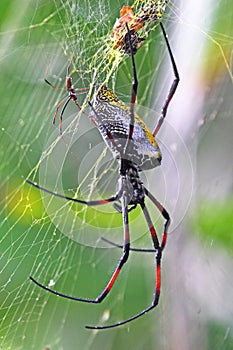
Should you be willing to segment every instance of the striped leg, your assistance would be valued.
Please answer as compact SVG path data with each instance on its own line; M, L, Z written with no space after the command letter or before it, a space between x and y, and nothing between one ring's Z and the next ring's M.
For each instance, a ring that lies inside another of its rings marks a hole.
M116 201L117 200L121 197L122 190L121 189L113 196L109 198L105 199L96 200L88 201L78 199L60 194L47 189L28 179L26 179L26 182L31 185L39 189L56 197L57 197L71 201L90 206L96 206L105 204Z
M174 95L177 88L178 84L180 80L178 71L173 54L168 40L167 35L163 26L161 22L160 24L169 54L169 56L171 61L174 74L175 78L172 84L169 92L164 104L162 108L161 115L160 117L153 133L154 138L155 137L159 130L166 116L168 107Z
M163 250L166 244L168 232L168 230L170 223L171 220L170 219L169 213L167 211L157 199L144 187L144 191L146 196L151 200L160 212L164 218L165 220L164 227L163 238L162 236L161 250ZM132 251L146 253L155 253L156 251L155 249L137 248L135 248L131 247L130 250ZM122 245L120 245L114 242L103 237L101 237L102 240L116 247L121 248L122 248Z
M160 212L164 218L165 219L164 228L163 237L162 237L161 250L163 250L166 244L168 232L168 229L171 221L170 218L169 214L167 211L157 199L144 187L145 194L147 195L149 199L153 202Z
M159 243L156 232L151 220L147 209L144 203L140 203L141 207L147 223L150 231L153 243L156 253L156 283L154 296L151 305L139 313L123 321L113 324L105 326L86 326L86 328L91 329L101 329L99 330L113 328L130 322L142 316L150 311L155 308L158 304L160 295L161 279L161 264L162 250Z
M107 285L103 291L95 300L91 301L92 302L99 303L107 296L116 280L123 266L126 262L128 258L129 254L130 246L129 226L128 221L128 211L126 198L126 194L124 191L123 194L121 198L122 206L123 225L124 229L124 239L123 252L116 269L115 270L110 280Z
M109 293L119 274L121 269L128 259L130 246L129 228L128 221L127 196L127 195L124 191L121 197L122 207L123 222L124 230L124 240L123 253L115 270L107 285L101 293L96 299L80 298L71 296L61 293L49 288L35 280L32 276L29 277L34 283L43 289L56 295L67 299L84 302L89 303L98 303L102 302ZM92 205L97 205L96 201L92 201ZM104 204L101 199L99 204ZM49 194L51 192L46 190ZM89 202L85 202L86 205ZM27 181L30 183L32 182ZM61 197L64 198L64 196Z
M136 248L130 247L130 251L138 252L147 253L154 253L157 252L153 249L141 248ZM123 246L105 238L106 237L101 237L102 240L107 243L118 248L123 248Z
M60 102L56 108L55 113L53 119L53 125L55 125L56 118L60 107L63 105L63 107L60 114L59 125L60 125L59 129L60 127L60 134L62 134L62 126L63 116L64 112L72 98L69 95L64 102L64 100L63 100Z
M162 249L159 243L158 237L157 236L156 231L149 215L149 213L144 203L143 205L141 205L144 215L150 231L153 244L156 251L156 283L154 297L154 298L152 302L153 309L158 303L160 294L161 284L161 265Z
M127 22L126 24L128 35L129 46L131 54L132 72L132 78L133 76L132 83L131 97L130 112L130 121L128 137L127 138L124 149L124 154L127 154L128 152L129 143L132 138L134 129L134 107L137 95L138 82L137 75L136 67L134 57L131 39L131 36L129 28Z

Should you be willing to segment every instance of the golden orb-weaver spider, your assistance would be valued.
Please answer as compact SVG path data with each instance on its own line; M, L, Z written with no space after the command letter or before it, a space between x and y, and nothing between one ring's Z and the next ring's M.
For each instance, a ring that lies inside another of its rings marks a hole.
M130 39L130 31L126 22L129 40L128 44L131 49L132 77L131 103L129 108L108 88L104 85L97 85L93 103L89 102L91 110L90 116L94 121L104 140L113 153L119 160L120 167L119 174L120 172L119 186L116 194L109 198L105 199L89 201L81 200L56 193L45 188L29 180L25 180L33 186L54 196L91 206L103 205L109 203L115 203L114 208L122 213L123 220L124 234L123 252L118 264L109 281L103 291L94 299L76 297L64 294L54 290L40 283L31 276L30 279L40 287L58 296L77 301L89 303L101 303L109 293L113 286L123 266L126 262L128 258L130 250L143 251L150 251L148 250L130 248L130 241L128 213L139 205L142 210L150 232L153 245L153 250L156 255L156 282L154 294L151 305L135 315L125 320L105 326L86 326L86 328L93 329L106 329L116 327L127 323L140 317L156 307L159 301L161 284L161 263L162 253L166 244L167 238L167 232L170 222L170 217L167 211L151 193L145 187L139 175L139 171L154 168L160 164L162 159L160 150L155 138L165 118L169 104L175 92L179 82L179 76L175 61L162 22L160 24L169 54L173 70L175 77L167 97L161 111L161 115L153 132L149 130L141 119L134 113L134 107L137 94L138 82L134 56ZM165 219L163 236L160 244L159 240L145 203L146 196L150 199ZM114 202L121 201L121 207ZM64 106L61 112L64 113Z

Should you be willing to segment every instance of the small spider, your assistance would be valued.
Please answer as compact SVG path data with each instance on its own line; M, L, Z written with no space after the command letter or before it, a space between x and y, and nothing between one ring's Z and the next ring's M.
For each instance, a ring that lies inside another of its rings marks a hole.
M162 253L166 244L168 229L170 222L170 217L167 211L160 203L147 189L140 178L139 174L141 170L152 169L161 164L161 153L155 138L165 118L169 104L175 92L179 82L179 76L170 46L162 23L160 23L163 35L166 43L175 77L162 109L161 115L153 132L149 130L141 119L135 114L134 109L138 85L137 75L131 41L128 42L131 49L132 75L132 79L131 102L130 107L126 106L111 90L104 85L97 85L93 103L89 103L91 110L90 116L94 121L107 145L119 161L119 171L120 175L117 193L110 198L90 201L81 200L63 195L49 190L29 180L25 180L33 186L54 196L90 206L96 206L111 203L115 204L114 208L122 214L124 235L123 252L118 264L109 281L103 291L94 299L76 297L64 294L54 290L42 284L30 276L31 280L40 287L58 296L77 301L89 303L100 303L104 300L111 290L123 266L128 259L130 250L139 251L153 251L156 256L156 280L155 289L151 305L135 315L119 322L104 326L85 326L89 329L106 329L116 327L127 323L140 317L156 307L159 301L161 285L161 263ZM128 215L130 211L135 209L138 206L140 206L145 218L151 237L153 246L152 250L139 249L130 247L129 221ZM165 220L161 244L158 238L156 231L149 214L145 201L147 196L159 211ZM130 30L126 22L126 26L130 39ZM106 241L118 246L114 243L105 239ZM120 201L121 205L115 203Z
M60 114L60 123L59 121L60 127L60 133L62 136L62 125L63 115L70 101L73 100L77 107L81 110L81 106L78 104L77 100L78 100L77 96L76 91L85 91L89 89L87 88L77 88L75 89L72 83L72 79L69 74L70 64L69 64L67 68L66 83L66 88L65 88L68 93L68 95L59 102L55 110L55 112L53 118L53 125L55 125L56 119L60 108L62 107ZM60 88L52 84L46 79L44 79L47 84L53 88L59 90L63 90L63 88Z

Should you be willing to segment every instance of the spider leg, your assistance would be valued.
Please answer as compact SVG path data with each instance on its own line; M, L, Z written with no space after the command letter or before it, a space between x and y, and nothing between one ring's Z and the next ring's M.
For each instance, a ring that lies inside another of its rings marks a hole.
M77 101L77 97L75 96L76 97L71 97L71 98L79 109L80 110L81 110L81 106L79 105Z
M148 307L142 311L131 317L123 321L114 324L103 326L86 326L86 328L91 329L96 329L100 330L112 328L120 326L130 322L142 316L147 313L153 309L158 305L160 293L161 279L161 262L162 252L156 232L150 217L147 209L144 203L140 203L141 207L147 223L150 231L153 243L156 253L156 283L155 290L152 302L152 304Z
M113 203L113 206L115 210L119 213L122 213L122 209L121 206L116 203ZM132 205L129 209L128 207L128 213L133 210L137 207L137 204Z
M130 251L141 252L155 253L156 251L154 249L150 249L136 248L130 247ZM105 238L106 237L101 237L101 241L102 240L107 243L111 245L122 249L123 247L123 246L112 241Z
M72 98L71 96L68 96L65 101L66 102L62 102L64 101L64 100L60 103L59 104L56 108L55 113L53 119L53 124L55 124L56 117L59 109L61 107L62 103L65 103L64 104L61 111L60 116L60 134L62 134L62 120L64 112Z
M132 138L133 133L134 129L134 107L137 95L138 82L137 75L136 67L134 57L131 39L131 34L127 23L126 22L126 26L128 34L129 46L131 54L132 72L132 78L133 76L132 83L131 97L130 114L130 121L128 137L127 138L124 149L124 154L127 154L128 149L129 145L129 140L133 139Z
M82 109L80 105L79 105L77 101L77 97L75 92L76 90L72 88L72 91L69 91L69 93L68 97L64 100L62 100L56 108L55 113L53 119L53 124L55 124L56 117L58 113L58 111L62 104L63 104L63 107L60 114L60 134L62 134L62 123L63 115L67 106L71 100L73 100L75 104L78 108L80 110ZM82 113L86 114L85 112ZM84 89L86 89L85 87Z
M144 187L145 194L147 195L149 199L153 202L160 212L164 218L165 220L164 227L164 231L162 239L161 248L161 250L163 250L166 244L167 238L168 233L167 233L169 225L170 225L170 217L168 212L167 211L157 199ZM155 249L151 249L133 248L131 246L130 250L132 251L141 252L155 253ZM116 247L121 248L122 248L122 245L120 245L114 242L103 237L101 237L102 240ZM114 204L113 203L114 207L116 206L115 202Z
M72 86L72 90L69 91L69 93L68 97L60 102L56 108L55 113L53 119L53 124L55 124L56 116L57 118L58 111L62 104L63 104L63 107L60 114L60 134L62 134L62 123L63 115L67 106L71 100L73 100L75 104L78 108L80 110L82 109L80 105L79 105L77 101L77 97L75 91L76 91ZM85 112L82 113L86 114ZM84 89L86 89L85 87Z
M63 115L67 106L71 100L73 100L75 104L78 108L80 110L81 110L81 106L78 104L76 95L75 94L70 92L68 97L67 97L65 101L64 100L60 102L56 109L53 119L53 125L55 122L58 111L62 104L64 104L60 114L60 134L62 134L62 123Z
M169 54L173 70L175 78L173 81L173 82L169 91L168 95L162 108L161 115L154 130L153 135L155 137L159 130L166 116L168 107L174 95L177 88L178 84L180 80L178 71L173 54L168 40L166 32L161 22L160 23L160 24Z
M71 201L90 206L96 206L105 204L116 201L120 197L122 192L121 189L113 196L106 199L95 200L89 201L82 200L60 194L47 189L28 179L26 179L26 182L31 185L39 189L56 197L57 197Z
M110 291L118 276L121 270L121 269L126 262L128 258L129 254L130 242L129 231L128 218L127 201L127 197L125 192L124 191L121 197L122 207L123 222L124 228L124 241L123 252L118 264L108 283L104 289L95 299L81 298L71 296L61 293L49 288L35 280L32 276L29 277L34 283L43 289L56 295L67 299L84 302L89 303L100 303L103 301Z
M56 118L59 110L61 106L65 103L66 103L67 99L67 98L68 97L64 98L60 101L56 107L55 112L53 117L53 121L52 122L54 126L56 119Z
M121 214L122 214L122 209L120 205L116 203L113 203L113 206L116 211Z
M123 325L132 321L142 316L150 311L155 308L156 304L155 306L151 306L147 308L141 312L132 317L120 322L117 322L117 323L105 326L86 326L84 327L88 329L99 330L108 329L117 327Z
M45 78L44 79L44 80L48 85L57 90L67 90L64 88L59 87L55 85L54 85L51 83Z
M68 104L71 99L71 97L69 96L60 101L57 106L55 110L55 112L53 117L53 121L52 122L54 126L55 124L56 118L59 110L62 105L64 105L61 112L60 117L60 132L62 135L62 117L66 108ZM60 88L52 84L46 79L43 80L50 86L55 89L59 90L63 90L63 88Z
M44 79L45 83L46 83L53 88L57 90L62 90L67 91L67 89L63 87L59 87L55 85L54 85L45 78ZM81 88L74 88L75 93L77 91L86 91L90 89L87 87L83 87Z
M157 199L144 187L144 190L147 197L153 202L160 212L164 218L165 219L164 228L163 237L162 237L161 250L163 250L166 244L167 238L168 232L167 234L168 228L171 222L169 214L167 211Z

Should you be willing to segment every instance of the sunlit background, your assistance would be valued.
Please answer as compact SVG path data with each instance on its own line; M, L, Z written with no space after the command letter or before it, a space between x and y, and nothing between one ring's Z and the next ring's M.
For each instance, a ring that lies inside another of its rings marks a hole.
M1 184L0 264L0 349L15 350L137 349L180 350L229 350L233 348L233 164L232 160L233 148L233 102L233 17L232 0L184 1L169 1L163 20L176 61L181 80L168 112L166 122L158 137L163 153L162 167L142 174L143 181L171 213L172 224L162 262L162 291L159 306L153 311L139 319L122 327L103 331L86 330L84 325L106 325L128 318L150 305L153 295L155 279L153 254L132 253L117 282L106 300L101 305L88 305L59 298L40 289L29 280L29 275L61 292L81 297L94 298L104 288L120 257L121 251L101 241L102 236L119 243L123 242L121 216L112 207L89 209L47 195L24 183L27 177L55 191L67 190L73 196L78 186L78 195L86 199L106 197L115 193L119 168L105 147L97 130L92 126L85 113L80 113L72 102L65 112L63 137L59 137L59 129L53 127L52 120L56 106L66 94L64 90L54 89L45 84L44 77L59 88L64 88L68 64L75 87L87 87L99 81L105 81L125 103L129 103L131 91L131 59L113 51L110 38L111 30L122 6L134 2L115 0L53 0L4 1L0 2L0 62L1 66L0 95ZM174 76L160 28L156 26L135 56L139 82L137 111L152 130ZM132 246L151 247L149 232L137 208L130 214ZM149 204L150 213L161 237L163 222L155 209ZM80 104L88 100L91 89L78 94ZM140 5L140 1L135 1L136 7Z

